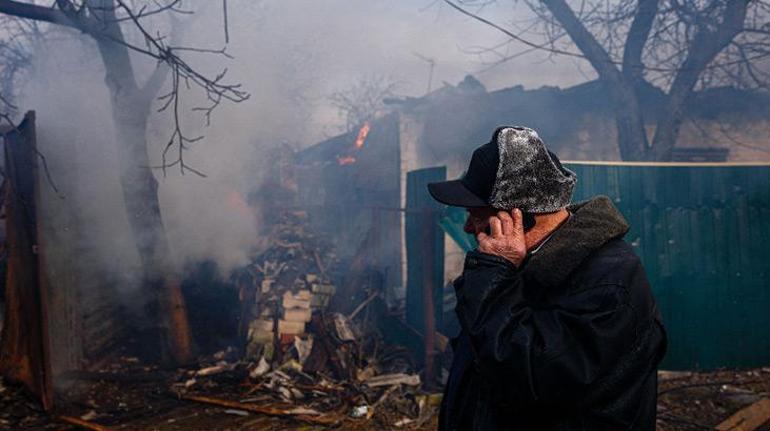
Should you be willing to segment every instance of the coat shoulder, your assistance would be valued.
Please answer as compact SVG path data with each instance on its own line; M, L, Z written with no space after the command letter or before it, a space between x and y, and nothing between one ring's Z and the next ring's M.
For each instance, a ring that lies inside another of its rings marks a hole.
M633 249L634 248L620 237L609 241L594 251L575 271L573 275L573 282L582 285L606 285L611 284L628 287L639 282L639 276L644 274L644 269L640 259Z

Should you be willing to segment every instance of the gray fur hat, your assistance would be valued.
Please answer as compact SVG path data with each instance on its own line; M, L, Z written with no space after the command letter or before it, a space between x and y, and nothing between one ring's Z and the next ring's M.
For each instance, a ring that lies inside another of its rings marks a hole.
M538 213L545 213L557 211L569 205L576 180L575 173L563 167L556 155L548 151L536 132L530 128L505 126L496 129L490 142L475 150L465 176L459 180L428 184L429 191L436 200L451 206L474 207L491 206L500 209L509 209L518 208L525 212Z

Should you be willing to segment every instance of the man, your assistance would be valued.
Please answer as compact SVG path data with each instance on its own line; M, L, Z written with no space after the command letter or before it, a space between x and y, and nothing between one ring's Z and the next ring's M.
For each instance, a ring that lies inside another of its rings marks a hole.
M460 180L429 184L429 191L436 200L448 205L467 207L469 214L465 230L476 235L479 248L467 254L463 274L455 283L457 302L456 311L462 330L453 342L454 358L440 411L440 430L654 430L657 392L657 365L665 352L666 336L640 260L623 238L629 226L607 197L598 197L578 205L569 205L576 178L544 145L534 130L521 127L501 127L496 130L491 141L474 151L467 174Z

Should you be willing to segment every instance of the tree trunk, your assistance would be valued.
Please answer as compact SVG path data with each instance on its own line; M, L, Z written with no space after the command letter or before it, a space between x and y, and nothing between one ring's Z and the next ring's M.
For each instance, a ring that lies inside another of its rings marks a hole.
M151 170L147 152L145 134L150 105L148 101L112 93L112 106L121 163L121 186L129 221L143 268L145 286L149 295L150 315L160 327L152 332L160 338L160 359L166 363L169 358L178 363L188 362L192 356L189 326L187 320L185 304L178 281L172 275L174 269L169 261L169 250L159 206L158 184Z
M609 93L614 107L615 120L618 134L618 143L622 160L643 160L647 158L648 144L641 107L633 83L633 77L627 77L618 69L607 52L596 39L579 20L570 7L564 0L544 0L543 2L593 67L599 76L600 81Z
M653 155L656 161L670 161L675 144L679 135L680 127L684 118L686 105L700 76L704 70L714 59L742 30L746 16L749 0L729 0L724 7L723 18L717 27L712 27L705 23L700 25L688 47L687 55L678 71L669 91L668 101L659 120L652 146Z
M618 135L618 144L620 152L621 160L628 161L635 161L646 160L649 158L648 141L644 124L644 120L639 101L634 88L625 79L621 82L609 84L605 83L605 85L614 87L610 90L614 107L614 112L616 127Z
M153 305L154 317L160 325L157 332L160 346L160 358L165 362L171 359L178 363L188 362L192 358L191 337L186 310L179 283L171 274L173 269L170 263L169 249L160 211L158 195L158 184L153 174L147 151L146 130L154 95L138 87L127 47L112 40L124 41L121 30L115 19L112 0L100 0L96 6L105 15L101 21L108 27L102 30L106 36L95 38L106 70L106 83L110 91L112 114L115 124L121 167L121 185L129 222L143 268L144 282L150 296L149 303Z

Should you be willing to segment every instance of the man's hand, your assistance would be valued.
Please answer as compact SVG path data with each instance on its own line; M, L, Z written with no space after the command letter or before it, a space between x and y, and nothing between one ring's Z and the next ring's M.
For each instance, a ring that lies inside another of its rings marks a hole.
M523 219L522 212L518 209L514 209L509 213L506 211L499 211L496 216L489 217L489 225L491 231L489 235L483 232L477 234L477 240L479 244L478 249L481 252L502 257L510 261L514 266L518 268L526 256L527 249L523 225Z

